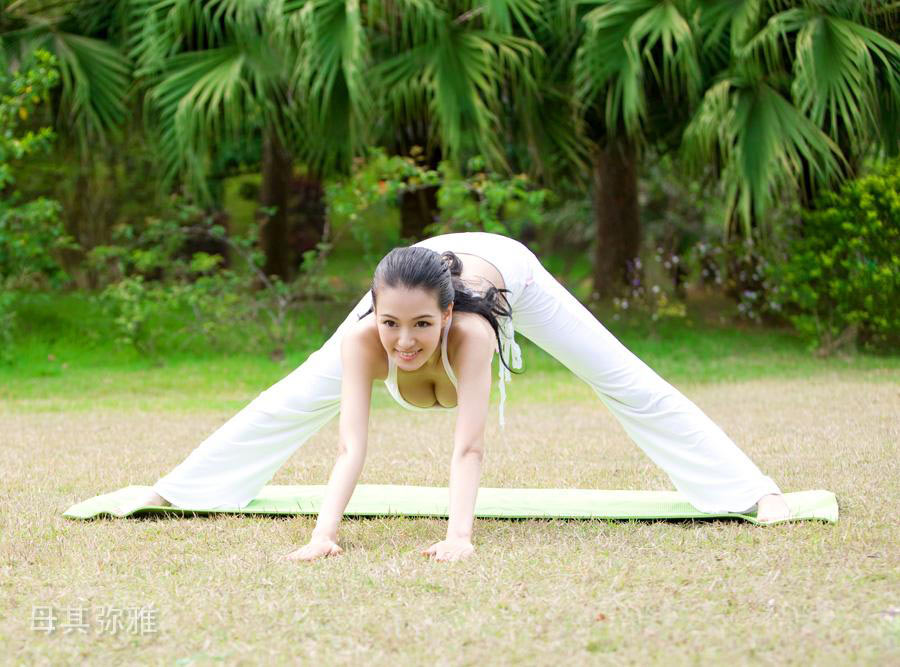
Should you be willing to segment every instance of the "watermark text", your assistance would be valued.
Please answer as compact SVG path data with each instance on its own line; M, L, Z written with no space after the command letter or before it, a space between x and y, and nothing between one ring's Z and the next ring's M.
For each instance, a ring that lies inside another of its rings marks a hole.
M56 633L67 635L75 633L80 634L112 634L150 635L158 633L158 610L149 605L120 607L107 605L90 607L81 605L60 608L50 605L44 606L32 606L31 630L49 635Z

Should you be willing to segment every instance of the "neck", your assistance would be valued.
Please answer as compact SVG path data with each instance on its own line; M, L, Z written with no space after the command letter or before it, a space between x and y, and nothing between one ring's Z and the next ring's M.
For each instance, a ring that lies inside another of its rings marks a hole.
M441 362L442 350L441 352L442 343L442 339L433 353L423 366L423 369L432 370L442 366Z

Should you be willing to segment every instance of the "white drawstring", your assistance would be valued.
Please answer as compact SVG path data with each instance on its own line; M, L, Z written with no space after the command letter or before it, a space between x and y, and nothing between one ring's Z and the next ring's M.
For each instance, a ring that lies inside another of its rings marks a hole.
M499 372L499 389L500 393L499 422L501 429L505 430L504 404L506 397L506 383L511 382L511 374L509 370L502 362L504 355L508 365L517 370L522 369L521 349L515 341L515 332L510 318L504 318L500 327L503 341L500 353L502 358L498 360Z

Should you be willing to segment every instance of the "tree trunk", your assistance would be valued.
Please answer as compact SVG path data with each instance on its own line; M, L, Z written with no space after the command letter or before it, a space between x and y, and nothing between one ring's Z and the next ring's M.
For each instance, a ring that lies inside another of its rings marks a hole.
M287 225L287 238L289 246L288 260L292 272L296 271L303 263L303 254L307 251L316 249L318 243L322 241L327 220L326 197L321 176L313 172L292 177L289 182Z
M277 275L287 282L291 277L290 272L287 214L289 186L292 175L292 165L290 157L277 136L274 130L267 129L264 136L262 154L262 180L260 194L260 205L265 208L274 208L274 211L264 212L260 215L262 245L266 260L264 268L266 275Z
M594 291L598 298L606 298L615 295L628 279L628 261L638 257L641 237L637 187L637 168L634 147L625 140L610 140L605 147L598 149L595 153L593 167L593 208L596 224L596 238L594 272Z
M437 194L439 186L422 186L412 190L403 192L401 199L400 213L401 217L401 238L413 242L424 239L424 229L434 222L438 211Z

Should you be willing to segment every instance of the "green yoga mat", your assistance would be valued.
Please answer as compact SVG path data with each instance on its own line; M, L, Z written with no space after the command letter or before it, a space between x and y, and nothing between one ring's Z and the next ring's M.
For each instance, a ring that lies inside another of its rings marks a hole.
M474 516L483 518L662 519L739 518L761 525L773 525L784 521L761 524L752 513L704 513L694 509L678 491L665 491L523 488L479 488ZM258 514L318 514L326 487L322 485L267 485L246 508L212 509L201 507L169 507L145 506L123 514L117 507L131 499L136 499L150 490L148 486L129 486L114 492L97 496L73 505L62 516L73 519L88 519L106 515L121 517L161 512L185 515L223 513ZM355 489L343 516L411 516L448 517L449 493L447 487L359 484ZM828 490L811 490L783 494L793 516L783 521L814 519L833 522L838 521L838 507L835 495Z

